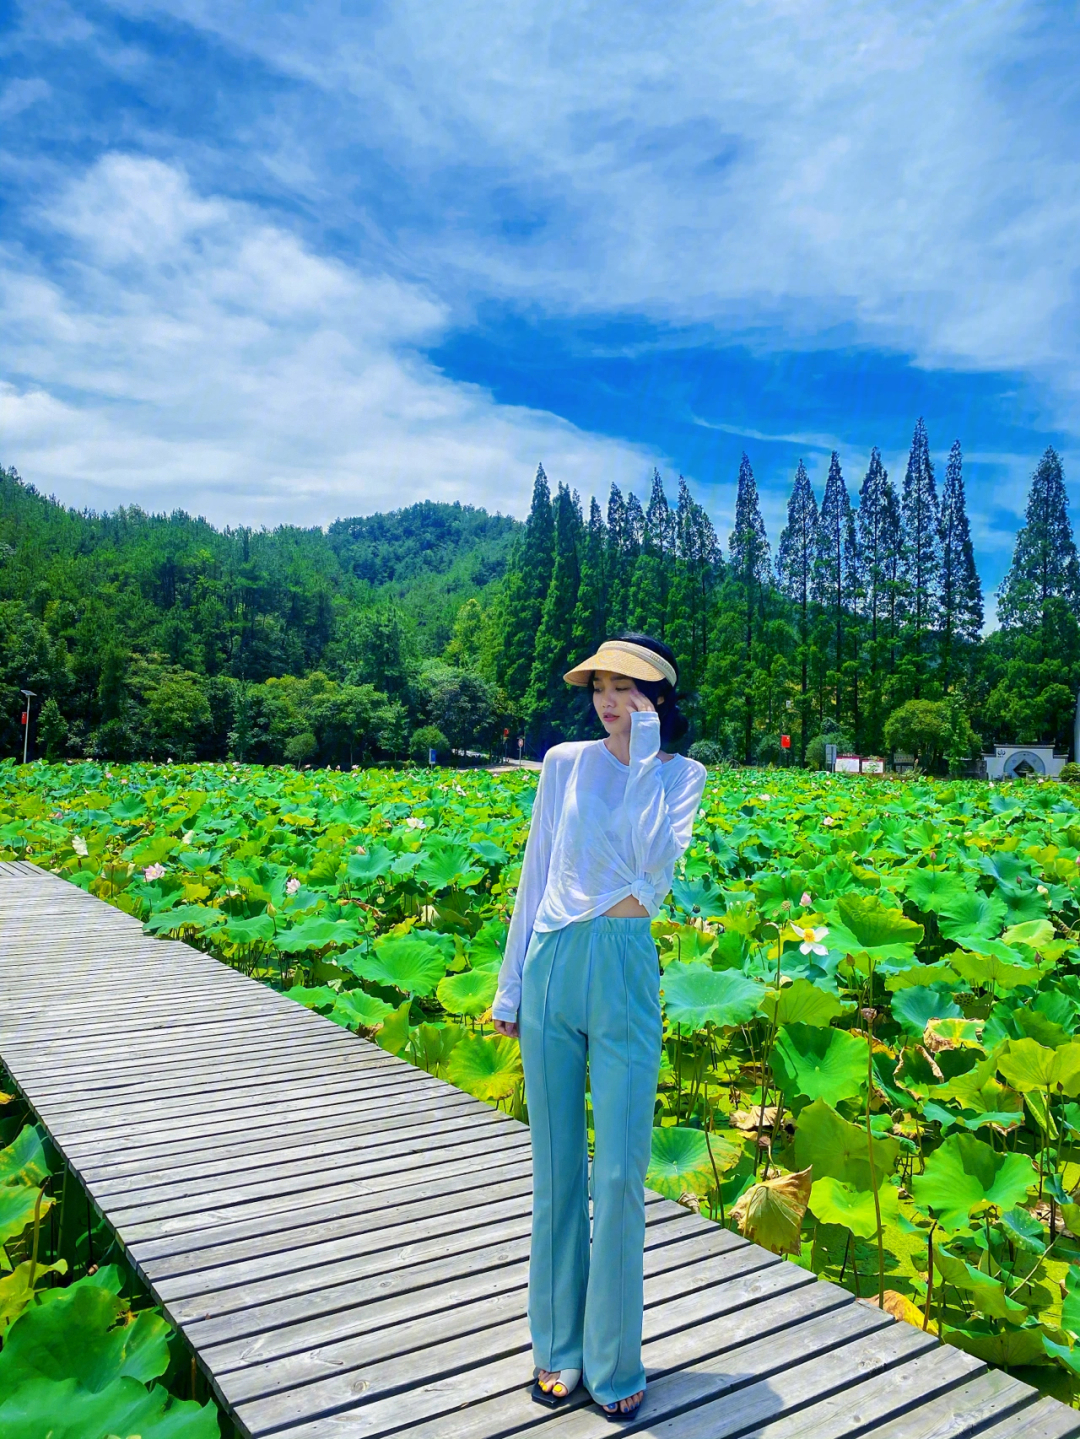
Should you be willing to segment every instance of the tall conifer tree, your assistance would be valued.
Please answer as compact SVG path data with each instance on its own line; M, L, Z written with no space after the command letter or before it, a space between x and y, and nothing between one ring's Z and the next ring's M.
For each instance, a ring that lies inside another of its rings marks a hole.
M534 645L554 567L555 527L548 479L541 463L537 469L529 515L524 528L516 538L508 564L500 605L500 619L504 640L497 675L512 700L522 702L529 686L534 657Z
M812 594L820 609L825 629L824 653L831 656L835 685L834 713L838 724L844 719L842 698L844 666L847 656L844 642L846 626L855 606L857 565L855 527L848 494L837 453L833 451L818 520L812 580ZM857 688L853 688L852 716L857 730Z
M941 529L936 485L924 420L920 417L915 428L902 493L903 550L902 555L902 588L905 646L911 669L913 696L920 699L928 674L929 637L938 622L938 590L941 562Z
M562 675L572 662L574 620L580 581L579 548L582 542L583 522L577 497L559 483L554 504L555 521L554 560L551 578L542 609L524 712L542 749L557 735L566 736L574 727L570 709L570 696Z
M809 696L809 658L811 642L811 614L812 584L818 532L818 506L804 463L800 457L787 511L787 524L780 537L777 566L779 586L795 606L800 674L800 762L805 759L807 739Z
M746 764L751 762L753 751L754 697L755 679L754 625L762 610L765 591L772 579L771 555L762 517L755 478L747 455L743 452L739 471L734 526L728 545L731 575L739 587L743 614L744 674L744 756Z
M627 629L633 564L638 552L638 537L635 531L636 517L617 485L612 484L607 509L608 553L608 623L613 632ZM636 511L640 515L640 507L631 495Z
M607 532L600 506L595 497L591 499L589 519L582 549L578 595L573 618L572 636L575 653L592 653L605 638L607 630Z
M675 558L669 600L669 611L666 639L676 653L680 674L680 689L686 694L695 691L703 678L709 650L709 632L713 595L721 564L720 548L713 525L704 509L692 497L684 478L680 474L677 507L675 513Z
M1025 524L1018 534L1010 568L999 590L998 616L1003 627L1033 630L1045 626L1051 603L1056 600L1064 601L1074 613L1080 604L1080 566L1070 520L1062 467L1058 456L1052 447L1046 450L1033 475L1025 515Z
M675 516L669 506L659 472L654 469L650 498L643 520L641 552L634 565L629 604L629 625L631 629L666 639L667 606L675 539Z
M868 722L872 745L880 746L883 717L881 710L883 681L891 670L896 639L896 612L901 553L901 532L900 509L896 492L882 464L879 450L874 446L859 494L859 505L856 517L860 573L859 584L865 630L866 665L869 672Z
M956 677L958 659L978 640L983 625L983 602L981 586L975 565L967 514L960 441L956 440L950 451L942 493L940 514L941 540L940 612L942 684L947 691Z

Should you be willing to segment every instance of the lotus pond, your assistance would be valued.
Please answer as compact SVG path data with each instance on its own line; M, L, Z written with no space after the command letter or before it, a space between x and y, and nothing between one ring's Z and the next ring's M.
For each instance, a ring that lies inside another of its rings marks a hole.
M1069 1399L1080 1374L1080 790L1053 783L980 784L838 777L791 771L740 771L710 776L696 833L663 916L653 923L663 970L665 1051L657 1097L650 1185L973 1353ZM29 858L141 919L151 933L184 939L490 1103L527 1118L516 1043L494 1036L489 1014L535 787L535 774L437 771L290 771L231 766L78 765L0 766L0 858Z

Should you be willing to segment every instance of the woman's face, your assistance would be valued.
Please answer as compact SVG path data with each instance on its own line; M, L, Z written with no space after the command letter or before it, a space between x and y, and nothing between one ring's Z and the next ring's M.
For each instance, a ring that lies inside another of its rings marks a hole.
M594 707L599 718L609 736L629 735L631 727L631 714L636 710L653 709L652 702L637 688L632 678L609 671L594 671L592 683L592 694Z

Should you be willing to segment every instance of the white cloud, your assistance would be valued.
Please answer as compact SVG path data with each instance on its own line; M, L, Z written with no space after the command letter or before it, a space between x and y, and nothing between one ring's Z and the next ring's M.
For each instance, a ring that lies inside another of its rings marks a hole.
M208 0L127 0L126 9L179 15L330 97L302 142L311 172L346 210L351 202L329 174L340 146L360 136L430 208L407 235L396 216L386 223L426 264L466 278L474 293L510 296L579 312L637 311L678 323L712 323L726 333L756 333L763 347L863 341L915 356L919 364L1050 370L1065 392L1076 384L1075 289L1080 188L1074 124L1058 108L1068 104L1069 27L1047 24L1038 5L911 4L905 0L734 0L727 4L523 3L499 7L463 0L443 15L417 0L346 17L336 0L317 0L285 10L214 5Z
M17 251L4 255L0 307L9 380L0 390L0 425L5 455L39 486L68 502L103 508L131 502L150 508L181 506L224 523L327 522L340 514L394 508L422 498L461 499L520 514L527 506L536 461L542 458L552 477L603 494L611 480L639 482L651 458L631 445L588 435L549 413L496 404L486 390L447 379L418 350L440 337L448 321L448 309L423 289L323 258L243 204L197 194L180 171L159 161L110 154L58 196L39 217L50 251L61 238L68 256L45 270Z

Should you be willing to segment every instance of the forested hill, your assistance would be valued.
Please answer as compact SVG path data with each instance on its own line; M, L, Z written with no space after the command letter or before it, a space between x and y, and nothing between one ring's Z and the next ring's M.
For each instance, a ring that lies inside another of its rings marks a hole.
M596 732L587 698L561 681L569 657L585 653L608 633L640 629L667 641L677 655L683 706L713 755L750 763L777 760L786 733L794 761L821 762L827 741L864 753L915 750L926 763L959 771L996 741L1069 743L1080 674L1080 569L1060 457L1050 448L1037 460L1009 571L997 593L997 630L983 634L984 600L970 535L960 444L954 442L939 482L923 421L917 422L902 481L889 478L876 448L851 487L834 452L820 498L801 460L793 477L785 524L773 547L764 525L750 459L741 459L733 529L723 540L681 476L671 501L657 472L645 503L612 485L604 506L538 474L525 524L458 504L426 504L319 528L217 529L188 515L150 516L135 508L97 517L65 509L0 471L0 756L20 745L20 686L37 692L36 751L52 758L232 758L271 763L351 764L388 755L499 748L505 733L523 733L532 756L558 740Z
M19 741L18 690L24 684L57 701L66 726L64 753L97 743L117 758L155 747L141 714L165 679L199 722L189 744L172 722L156 739L182 753L224 753L233 719L225 714L227 681L256 686L269 679L324 671L340 680L357 671L364 640L356 629L365 613L402 632L390 645L405 649L410 664L440 655L450 641L457 612L469 598L481 599L503 573L517 521L462 504L424 502L393 513L338 520L326 531L285 525L270 531L240 527L222 530L180 511L158 516L133 507L102 515L69 509L40 494L11 470L0 470L0 753L12 753ZM206 698L206 705L191 696L193 684ZM204 724L206 707L221 714Z

